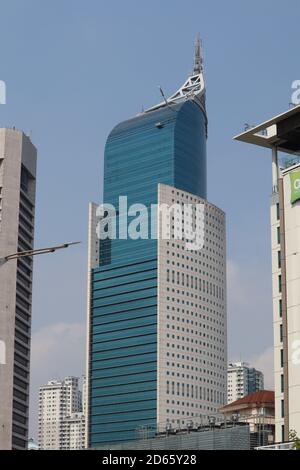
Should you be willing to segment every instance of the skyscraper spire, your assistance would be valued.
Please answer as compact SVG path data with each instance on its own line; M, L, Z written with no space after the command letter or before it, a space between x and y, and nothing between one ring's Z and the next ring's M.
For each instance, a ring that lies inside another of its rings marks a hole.
M195 45L194 64L194 66L193 71L194 75L199 74L203 71L203 62L201 54L201 42L199 34L198 34L196 38Z
M183 100L191 99L195 101L202 109L206 114L205 105L205 85L203 73L203 62L201 52L201 42L200 37L201 36L197 35L195 43L195 50L193 72L192 70L191 74L184 83L177 91L167 98L163 95L164 100L156 105L148 109L144 112L149 112L159 108L181 102ZM162 90L160 89L162 94L163 94Z

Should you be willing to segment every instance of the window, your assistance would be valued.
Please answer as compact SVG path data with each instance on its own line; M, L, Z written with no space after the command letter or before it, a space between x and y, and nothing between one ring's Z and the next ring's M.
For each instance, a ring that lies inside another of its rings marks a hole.
M282 319L282 301L280 298L279 303L279 315Z
M285 440L285 435L284 424L283 426L282 424L281 429L282 438L281 439L283 443Z
M280 364L282 368L284 365L284 358L283 349L281 349L280 352Z
M27 170L22 165L21 174L21 187L23 190L23 191L27 193L28 192L29 184L29 174Z
M283 342L283 326L284 325L280 324L280 342Z
M278 289L281 294L282 292L282 277L280 274L278 277Z
M278 268L281 269L281 251L278 251L277 256L278 254Z
M280 218L280 206L278 202L276 205L276 213L277 219L279 222Z
M285 375L281 374L281 393L284 393L284 376Z
M281 417L284 418L284 401L282 398L281 403Z
M280 236L280 227L277 227L277 243L280 244L280 239L281 241Z

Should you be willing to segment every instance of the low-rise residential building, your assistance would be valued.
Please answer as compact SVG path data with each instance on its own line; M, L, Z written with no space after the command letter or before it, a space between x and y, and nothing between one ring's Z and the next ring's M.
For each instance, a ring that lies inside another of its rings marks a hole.
M275 398L274 391L262 390L248 395L222 407L219 411L227 421L231 422L248 423L250 427L250 433L257 435L258 445L264 445L274 443L275 427Z

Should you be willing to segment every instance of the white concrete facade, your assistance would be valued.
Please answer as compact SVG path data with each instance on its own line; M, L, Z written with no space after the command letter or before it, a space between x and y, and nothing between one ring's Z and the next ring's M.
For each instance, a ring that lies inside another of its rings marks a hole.
M281 252L280 241L280 225L279 202L279 194L273 194L273 202L271 206L271 236L272 258L273 312L274 338L274 374L275 396L275 441L280 442L284 439L283 435L284 425L284 418L281 411L281 403L283 399L283 389L281 385L283 374L283 365L282 361L283 349L283 342L280 336L280 329L282 329L282 293L279 288L279 280L282 275L282 266L279 257Z
M90 388L89 384L90 370L90 353L91 355L90 346L91 340L90 336L91 326L91 312L92 302L91 298L92 292L92 269L99 265L99 245L100 245L96 230L99 219L97 216L97 209L100 205L94 202L89 202L88 229L88 252L87 275L87 317L86 340L86 377L83 390L85 397L84 403L86 420L85 427L85 445L87 449L89 446L89 404Z
M204 245L202 249L190 251L186 249L184 240L158 238L158 379L157 402L157 418L159 429L163 431L168 426L175 428L186 427L189 422L198 423L217 413L218 409L226 403L227 385L227 346L226 291L226 239L225 216L222 211L205 200L194 195L167 185L159 184L158 191L158 203L170 206L174 204L204 204ZM160 217L158 223L160 234L162 221ZM175 213L171 219L174 228ZM195 222L195 213L193 213L193 225Z

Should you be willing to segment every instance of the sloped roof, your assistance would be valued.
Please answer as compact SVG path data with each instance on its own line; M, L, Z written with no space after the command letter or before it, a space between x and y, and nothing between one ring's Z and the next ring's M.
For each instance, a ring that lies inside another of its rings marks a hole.
M274 407L275 397L274 391L263 390L250 394L231 403L226 405L218 410L221 412L231 411L250 407L253 408L264 405L269 405Z

